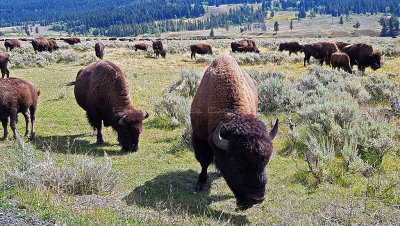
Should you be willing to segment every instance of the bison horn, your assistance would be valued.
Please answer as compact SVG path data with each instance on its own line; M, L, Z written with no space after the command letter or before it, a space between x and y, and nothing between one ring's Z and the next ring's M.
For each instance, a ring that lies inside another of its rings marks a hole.
M144 119L147 119L149 117L149 113L146 111L145 110L146 114L144 115Z
M221 149L227 151L229 150L229 140L225 139L223 139L220 135L220 130L222 125L221 122L215 130L213 136L213 140L216 146Z
M278 131L279 123L279 118L278 118L275 123L274 127L273 128L269 133L269 135L272 141L274 139Z
M124 120L127 116L128 115L124 115L118 122L119 125L123 126L124 124Z

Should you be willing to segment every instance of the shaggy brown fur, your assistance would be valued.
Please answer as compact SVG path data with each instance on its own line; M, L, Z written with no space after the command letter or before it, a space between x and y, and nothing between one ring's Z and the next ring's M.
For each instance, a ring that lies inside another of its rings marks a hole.
M157 41L153 41L153 50L157 58L158 56L159 58L159 54L160 55L162 50L164 50L163 45L163 43L159 40L155 40Z
M330 65L330 59L332 54L339 51L339 50L335 43L331 42L318 42L316 43L308 44L304 45L304 48L303 48L305 56L304 59L304 66L306 66L306 61L310 64L309 60L312 55L315 58L320 60L320 63L322 67L324 60L327 65Z
M32 40L32 45L36 53L38 50L39 52L46 51L53 52L51 51L56 50L59 48L55 40L51 39L49 39L42 37L37 38Z
M199 54L213 54L211 45L204 43L197 43L199 44L194 44L190 46L191 52L191 59L193 59L193 56L196 60L196 53Z
M165 59L166 57L166 51L165 50L161 50L160 53L161 57Z
M335 52L337 53L333 53L331 57L331 61L332 69L338 68L338 70L342 69L349 73L352 73L352 70L350 64L350 60L349 56L345 53L341 52Z
M356 65L358 65L358 69L364 72L366 67L370 67L374 70L378 70L381 66L381 58L382 56L380 52L374 51L372 46L370 44L360 43L359 44L355 44L349 45L343 48L342 52L346 53L350 58L350 62L351 66Z
M89 122L93 128L97 130L97 144L103 144L102 127L102 122L104 122L104 126L111 126L117 132L119 141L124 151L136 151L139 147L139 136L142 131L142 121L148 117L148 114L144 115L142 111L137 110L133 107L129 98L129 87L127 82L125 73L116 65L110 61L100 60L89 65L78 72L76 81L70 84L75 86L74 90L77 103L81 107L86 111Z
M9 71L7 65L8 67L8 62L10 62L10 58L8 53L0 52L0 67L2 75L2 77L3 79L6 75L8 79L9 77Z
M81 40L78 38L66 38L64 39L62 40L70 45L73 45L79 43L81 43Z
M134 45L135 51L139 50L137 49L147 51L148 47L149 46L145 43L138 43Z
M59 47L54 39L50 39L48 40L49 42L49 49L48 47L49 52L52 52L59 49Z
M289 51L289 55L292 55L290 54L295 53L297 55L298 52L302 52L303 51L303 47L297 42L287 42L283 43L280 43L278 51L282 52L283 51Z
M97 44L96 42L94 49L95 47L95 52L97 57L101 59L103 59L104 53L104 49L105 47L103 43L99 42Z
M242 40L240 41L239 41L231 43L231 46L232 52L254 52L258 53L260 52L256 46L255 42L252 40Z
M37 106L37 102L40 92L36 90L35 86L31 83L21 79L15 78L11 78L7 79L0 79L0 119L2 123L4 130L4 138L8 140L8 133L7 129L8 119L10 116L10 126L13 132L14 138L18 137L16 129L18 120L16 114L21 113L24 115L26 123L26 130L25 137L30 133L30 139L33 140L35 139L35 114ZM29 131L29 120L31 120L31 131Z
M6 51L10 50L11 51L15 48L20 48L21 46L20 40L16 39L7 39L4 44L6 48Z
M345 46L349 45L349 43L343 42L335 42L336 45L341 52L342 50Z

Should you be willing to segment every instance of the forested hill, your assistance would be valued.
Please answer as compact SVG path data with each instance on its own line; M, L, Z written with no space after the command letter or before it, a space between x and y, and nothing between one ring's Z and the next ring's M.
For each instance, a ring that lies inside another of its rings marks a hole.
M145 0L20 0L16 1L0 0L0 27L23 25L27 26L35 24L52 25L54 30L66 31L86 35L128 36L146 33L158 33L168 31L193 30L209 29L219 27L227 27L233 25L240 25L257 22L262 22L271 10L292 10L299 11L299 17L306 16L305 11L311 11L315 13L329 14L336 16L352 13L389 13L400 16L400 7L399 0L275 0ZM200 20L183 20L189 18L197 18L204 14L206 6L218 6L223 4L244 4L240 8L232 9L227 13ZM248 6L244 3L263 3L261 8Z

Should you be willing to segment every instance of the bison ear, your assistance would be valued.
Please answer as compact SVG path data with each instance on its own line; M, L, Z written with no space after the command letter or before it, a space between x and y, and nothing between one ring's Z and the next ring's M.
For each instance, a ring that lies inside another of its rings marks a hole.
M119 119L118 123L119 125L124 126L124 121L127 116L128 115L124 115Z
M269 133L269 135L272 141L274 139L278 131L279 123L279 118L278 118L275 123L274 127L273 128Z

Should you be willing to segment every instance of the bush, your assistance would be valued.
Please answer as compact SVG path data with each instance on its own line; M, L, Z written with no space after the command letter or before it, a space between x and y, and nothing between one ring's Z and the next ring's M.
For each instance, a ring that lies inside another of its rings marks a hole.
M368 91L372 98L373 99L377 101L386 101L390 99L390 97L392 97L398 86L398 84L394 83L389 80L389 76L386 74L373 74L369 75L365 85L366 90Z
M170 87L169 92L178 92L186 96L191 96L193 97L197 90L199 86L202 79L203 75L201 72L195 71L190 71L186 70L181 72L181 78L173 83Z
M191 99L183 97L184 96L177 95L174 93L165 93L165 91L163 97L157 104L156 102L154 111L159 115L166 115L176 120L178 120L177 121L179 125L184 126L190 125L190 115Z
M253 68L247 71L247 72L249 75L254 81L257 84L268 78L274 77L278 78L282 80L286 78L286 75L282 72L273 70L271 71L261 71Z

